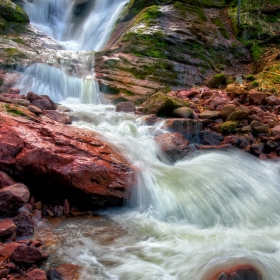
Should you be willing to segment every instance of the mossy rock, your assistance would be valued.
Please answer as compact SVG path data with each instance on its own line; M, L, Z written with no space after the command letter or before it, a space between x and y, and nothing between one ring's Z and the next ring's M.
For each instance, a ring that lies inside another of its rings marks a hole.
M247 119L249 115L250 111L248 108L242 107L237 108L233 113L232 113L228 116L227 120L230 121L235 121L245 119Z
M224 74L218 74L213 77L212 78L209 83L211 87L216 88L217 88L222 85L226 85L227 83L227 76Z
M7 22L0 16L0 33L1 33L5 30L7 26Z
M237 125L238 127L238 122L236 121L227 121L223 123L220 127L220 132L224 135L228 135L233 134L238 132Z
M186 106L189 104L188 103L180 99L176 98L172 98L168 96L161 92L159 92L149 97L149 99L143 104L143 108L142 110L143 114L148 114L146 115L152 114L156 114L157 116L166 117L171 116L173 111L177 108Z
M13 21L23 23L29 23L29 18L25 11L19 6L15 4L9 0L1 0L0 5L0 16L6 20L9 21Z

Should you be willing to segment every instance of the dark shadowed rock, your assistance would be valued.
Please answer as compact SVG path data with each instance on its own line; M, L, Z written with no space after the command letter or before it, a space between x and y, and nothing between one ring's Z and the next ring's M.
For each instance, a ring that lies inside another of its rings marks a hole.
M16 184L16 182L8 175L4 172L0 171L0 188L2 188L12 185Z
M0 235L1 239L3 237L7 237L7 236L12 234L16 229L17 227L13 222L11 219L4 219L0 221Z
M52 109L50 101L46 99L37 99L35 100L30 104L37 107L41 109L42 110L50 110Z
M223 140L223 136L221 134L217 133L207 130L203 131L201 131L199 135L200 135L200 140L203 145L219 145Z
M39 95L33 92L28 92L27 97L26 95L26 99L30 101L31 103L36 100L38 99L42 99L44 98Z
M136 111L136 107L134 103L132 102L121 102L117 104L116 108L116 112L135 113L134 112Z
M7 278L7 277L9 273L9 269L5 268L1 268L3 269L0 269L0 279L3 279Z
M249 101L251 105L260 105L264 103L265 101L265 94L261 92L253 91L251 93L250 91L249 97Z
M181 159L187 155L190 149L189 146L189 141L184 138L180 133L169 133L165 134L162 134L154 138L156 142L167 157L171 162L174 162Z
M28 202L30 194L28 189L25 185L21 184L16 184L4 188L0 190L0 216L7 216L15 214L18 210L21 207Z
M264 124L258 121L252 121L250 125L254 132L261 133L268 133L269 131L269 126L266 124Z
M52 268L48 270L47 275L49 280L76 280L78 279L80 267L76 265L70 264L64 264L54 268Z
M263 151L265 144L263 143L259 144L252 144L250 148L250 152L254 155L259 156Z
M46 274L43 270L39 269L33 269L33 270L27 273L28 279L29 280L47 280L47 278Z
M32 219L25 213L22 212L18 214L13 220L17 227L17 229L16 231L18 236L26 236L33 235L34 233L34 223Z
M44 258L44 256L40 250L34 247L22 245L19 245L13 252L10 258L13 261L16 263L32 264L37 263L43 260Z
M239 266L227 269L225 269L216 274L217 275L210 279L212 280L261 280L263 279L261 275L257 269L250 265L241 265Z
M47 95L41 95L41 97L49 101L51 105L51 110L56 110L57 107L53 100Z
M55 121L65 124L71 124L71 120L69 116L69 115L66 114L58 111L50 110L44 110L44 114L49 118Z

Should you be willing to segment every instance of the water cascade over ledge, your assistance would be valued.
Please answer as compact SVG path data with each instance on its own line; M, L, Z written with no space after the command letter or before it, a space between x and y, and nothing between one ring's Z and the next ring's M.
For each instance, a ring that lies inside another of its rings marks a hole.
M221 269L238 265L251 265L257 268L262 276L262 280L280 280L279 260L280 256L280 172L279 163L260 160L239 151L232 150L197 153L173 165L165 164L159 160L161 152L153 139L155 135L165 132L160 123L153 126L144 125L140 118L131 114L117 113L114 106L85 104L80 103L100 103L98 96L99 90L94 80L93 64L84 68L81 75L75 75L75 71L68 75L69 64L62 62L60 68L43 64L32 65L26 69L24 78L19 86L24 93L31 90L40 94L48 94L54 100L68 105L73 111L74 125L99 132L107 141L115 145L139 171L136 186L132 191L132 199L124 209L118 210L114 209L100 212L100 216L76 217L63 220L58 226L50 224L56 247L46 265L65 263L73 263L83 267L80 278L84 280L100 279L179 280L187 279L210 280ZM26 3L25 8L33 24L55 39L67 49L74 51L76 57L83 57L82 52L77 55L76 51L99 51L106 42L117 18L127 1L121 0L96 0L84 21L77 25L70 26L73 4L70 0L35 0ZM42 228L37 234L42 238L50 232Z

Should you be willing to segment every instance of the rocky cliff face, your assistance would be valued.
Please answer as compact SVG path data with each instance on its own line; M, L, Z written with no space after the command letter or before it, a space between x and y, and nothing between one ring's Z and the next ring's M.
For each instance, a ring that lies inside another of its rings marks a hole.
M168 5L159 5L159 1L130 1L118 25L105 49L96 55L96 71L102 90L106 93L108 98L116 102L126 100L141 103L151 94L160 90L165 91L176 90L183 87L187 88L196 85L206 84L215 74L223 73L229 76L255 74L259 73L258 80L254 85L269 88L277 87L277 79L279 73L275 75L271 82L267 82L267 74L262 71L271 58L270 53L279 48L275 44L279 35L279 1L242 1L240 21L241 25L237 27L237 1L186 1L161 1L163 3L168 2ZM274 46L267 46L267 42L273 42ZM273 65L267 66L272 70Z

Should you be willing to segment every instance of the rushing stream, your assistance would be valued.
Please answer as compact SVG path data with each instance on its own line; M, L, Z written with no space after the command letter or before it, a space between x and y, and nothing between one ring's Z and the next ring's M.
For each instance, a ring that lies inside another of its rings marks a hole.
M114 106L99 104L98 92L94 77L90 80L69 76L60 69L41 64L28 67L20 86L40 94L48 94L55 100L63 103L72 109L73 125L100 132L106 140L112 143L140 170L138 179L130 202L121 210L112 209L93 215L84 216L61 220L51 220L47 227L42 227L37 234L41 237L52 236L55 242L50 248L53 253L46 266L70 263L81 265L83 269L80 279L87 280L99 279L146 280L181 280L189 279L208 280L220 269L234 265L251 264L259 269L264 280L280 280L280 185L280 167L278 163L260 160L239 151L233 150L209 152L195 152L192 156L173 165L165 164L159 160L160 151L152 138L163 131L161 122L151 127L143 124L141 119L131 114L117 113ZM61 43L67 50L100 50L107 40L117 18L127 1L121 0L95 0L91 11L80 25L70 28L71 18L72 0L35 0L26 3L25 8L29 15L33 24Z

